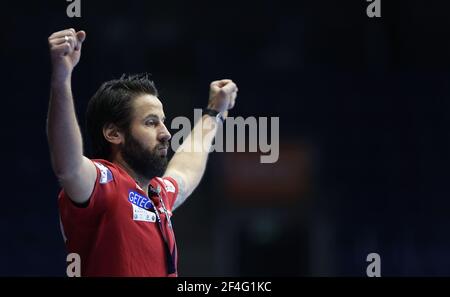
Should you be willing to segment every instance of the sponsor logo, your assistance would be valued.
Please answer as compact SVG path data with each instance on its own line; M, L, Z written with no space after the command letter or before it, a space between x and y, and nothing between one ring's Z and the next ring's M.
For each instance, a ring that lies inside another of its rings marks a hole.
M171 192L175 193L175 187L172 182L166 179L162 180L164 181L165 187L167 192Z
M111 172L107 167L102 164L95 162L94 163L96 166L100 171L100 184L105 184L113 180L113 177Z
M152 203L150 199L136 192L130 190L129 193L128 197L128 201L132 203L132 204L144 209L149 210L154 210L154 208Z
M155 213L149 211L137 206L133 204L132 206L133 210L133 220L138 221L152 222L152 223L156 222L156 217Z

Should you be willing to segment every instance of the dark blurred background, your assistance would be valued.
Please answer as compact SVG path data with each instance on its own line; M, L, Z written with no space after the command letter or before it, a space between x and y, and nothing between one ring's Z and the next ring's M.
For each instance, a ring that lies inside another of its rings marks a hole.
M63 239L60 233L56 199L59 188L50 166L45 130L50 74L47 39L52 32L71 27L87 31L80 62L73 76L73 89L79 119L84 131L84 113L89 99L101 83L126 73L149 72L158 86L168 119L183 115L193 118L193 109L206 106L210 81L222 78L232 78L239 85L239 98L231 116L280 117L280 158L276 164L259 164L259 153L211 153L206 174L200 186L174 217L180 256L180 276L366 276L366 256L373 251L380 254L382 276L450 276L450 169L450 121L450 5L448 1L382 1L382 18L370 20L366 14L367 1L267 1L81 1L81 18L68 19L65 11L70 2L58 1L7 1L0 12L0 62L2 114L2 203L0 209L0 276L64 276L66 267Z

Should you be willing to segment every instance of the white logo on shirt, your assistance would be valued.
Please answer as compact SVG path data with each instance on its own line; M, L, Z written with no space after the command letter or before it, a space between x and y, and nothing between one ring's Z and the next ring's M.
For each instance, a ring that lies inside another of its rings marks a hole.
M175 193L175 187L171 181L164 179L163 182L164 180L166 190L167 192L171 192Z
M149 211L137 206L133 204L132 203L133 211L133 220L138 221L152 222L152 223L156 222L156 217L155 213Z
M105 184L109 182L113 179L111 171L105 166L102 164L95 162L94 163L100 171L101 174L100 179L100 184Z

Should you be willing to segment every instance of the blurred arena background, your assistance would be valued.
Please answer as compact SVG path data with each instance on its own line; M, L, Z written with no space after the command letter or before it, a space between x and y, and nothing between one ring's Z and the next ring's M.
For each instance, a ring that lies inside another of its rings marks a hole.
M183 115L193 118L193 109L206 106L210 81L221 78L232 78L239 85L239 98L231 116L280 117L280 158L276 164L259 164L259 153L212 153L202 184L173 217L179 247L181 276L366 276L367 253L380 253L382 276L450 276L450 186L450 17L450 3L442 1L382 1L382 18L370 20L366 14L367 1L268 1L82 1L82 17L71 19L66 16L67 1L53 1L7 1L0 10L2 138L2 203L0 209L0 276L65 276L65 250L59 227L57 204L58 184L51 170L45 131L50 72L47 39L52 32L69 27L86 30L87 34L80 63L73 74L73 88L79 120L84 132L84 114L88 100L102 82L126 73L149 72L157 84L169 123L174 117Z

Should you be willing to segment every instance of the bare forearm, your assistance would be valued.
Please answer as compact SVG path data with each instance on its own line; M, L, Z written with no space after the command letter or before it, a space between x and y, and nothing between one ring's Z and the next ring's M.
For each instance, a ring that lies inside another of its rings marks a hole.
M168 169L165 175L173 177L178 182L179 188L179 193L174 204L174 209L181 205L194 190L198 186L205 171L208 155L218 128L218 124L215 117L204 115L200 121L195 126L188 137L179 148L169 164ZM213 81L210 85L210 90L208 108L227 117L228 110L234 107L238 89L235 83L231 80L227 79Z
M81 163L83 153L81 133L77 122L73 100L71 88L70 76L64 79L52 78L47 124L47 132L52 165L56 175L60 178L64 178L76 172Z
M217 124L215 119L206 115L198 122L196 124L190 134L176 152L169 164L168 168L168 172L172 171L174 172L181 173L184 177L186 194L188 197L197 186L198 186L205 171L207 161L210 149L217 130Z

